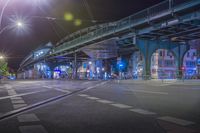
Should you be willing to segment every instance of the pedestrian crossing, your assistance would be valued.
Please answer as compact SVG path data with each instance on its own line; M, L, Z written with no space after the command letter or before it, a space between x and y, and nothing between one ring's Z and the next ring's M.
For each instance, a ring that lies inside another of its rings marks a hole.
M18 116L17 117L17 121L18 119L19 123L23 123L23 126L19 126L19 129L20 133L48 133L45 128L41 125L39 124L40 120L35 114L22 114ZM8 94L10 97L11 102L14 110L15 110L28 106L28 105L23 99L21 96L16 96L18 95L17 93L12 86L8 85L6 87ZM38 122L38 125L31 125L29 124L33 122ZM0 115L1 117L1 113Z

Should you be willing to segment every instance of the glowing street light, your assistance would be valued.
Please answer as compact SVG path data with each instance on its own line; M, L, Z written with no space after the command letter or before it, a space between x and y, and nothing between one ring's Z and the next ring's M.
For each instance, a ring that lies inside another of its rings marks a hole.
M3 60L4 58L5 57L1 55L0 58L0 60Z
M19 21L15 24L19 27L23 27L23 23L20 21Z
M25 28L25 24L21 21L17 20L19 21L17 21L12 24L10 24L6 26L0 30L0 36L4 31L16 28L20 28L21 29Z
M89 61L89 65L92 65L92 63L93 62Z
M8 28L11 28L9 26L3 27L2 26L2 22L4 13L6 9L9 5L10 3L14 1L15 0L6 0L5 3L1 3L3 2L0 0L0 6L2 4L3 5L1 10L0 11L0 34ZM47 4L51 1L49 0L29 0L25 1L30 3L28 4L33 4L37 7L39 7L41 5ZM17 23L17 27L24 27L24 24L20 21L18 22ZM24 0L20 0L23 2L24 2Z

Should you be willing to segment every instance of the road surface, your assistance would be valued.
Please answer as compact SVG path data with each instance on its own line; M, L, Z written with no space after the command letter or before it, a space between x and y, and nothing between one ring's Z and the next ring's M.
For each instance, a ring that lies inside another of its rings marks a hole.
M25 81L10 81L0 84L0 132L3 133L200 133L200 85L191 83L192 84L182 83L176 84L172 82L167 83L155 82L142 83L136 82L132 83L128 83L109 81L74 81L48 80L34 81L29 80Z

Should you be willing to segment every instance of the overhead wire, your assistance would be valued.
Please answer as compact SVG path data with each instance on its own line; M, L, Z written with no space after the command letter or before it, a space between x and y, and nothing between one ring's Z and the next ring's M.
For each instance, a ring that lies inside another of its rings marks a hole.
M82 0L83 4L83 5L85 8L92 22L93 20L94 22L94 16L91 10L90 6L87 1L88 0Z

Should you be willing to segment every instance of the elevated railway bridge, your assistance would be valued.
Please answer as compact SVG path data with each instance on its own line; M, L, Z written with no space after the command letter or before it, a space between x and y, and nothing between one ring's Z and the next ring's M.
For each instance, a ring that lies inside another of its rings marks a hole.
M129 54L133 53L136 51L140 51L144 59L144 75L150 75L151 55L158 49L165 49L169 50L174 54L176 65L178 70L182 70L181 69L183 62L183 58L185 54L190 48L189 41L199 39L200 37L200 0L165 0L165 1L127 17L117 21L98 25L94 26L78 31L67 36L56 44L55 46L50 45L46 45L42 48L37 49L30 53L22 62L19 69L19 72L22 72L31 68L35 64L40 62L44 62L53 68L59 64L68 63L73 63L73 72L76 78L77 69L81 62L90 58L97 59L107 59L120 57ZM181 71L177 74L181 77ZM44 52L43 50L47 50Z

